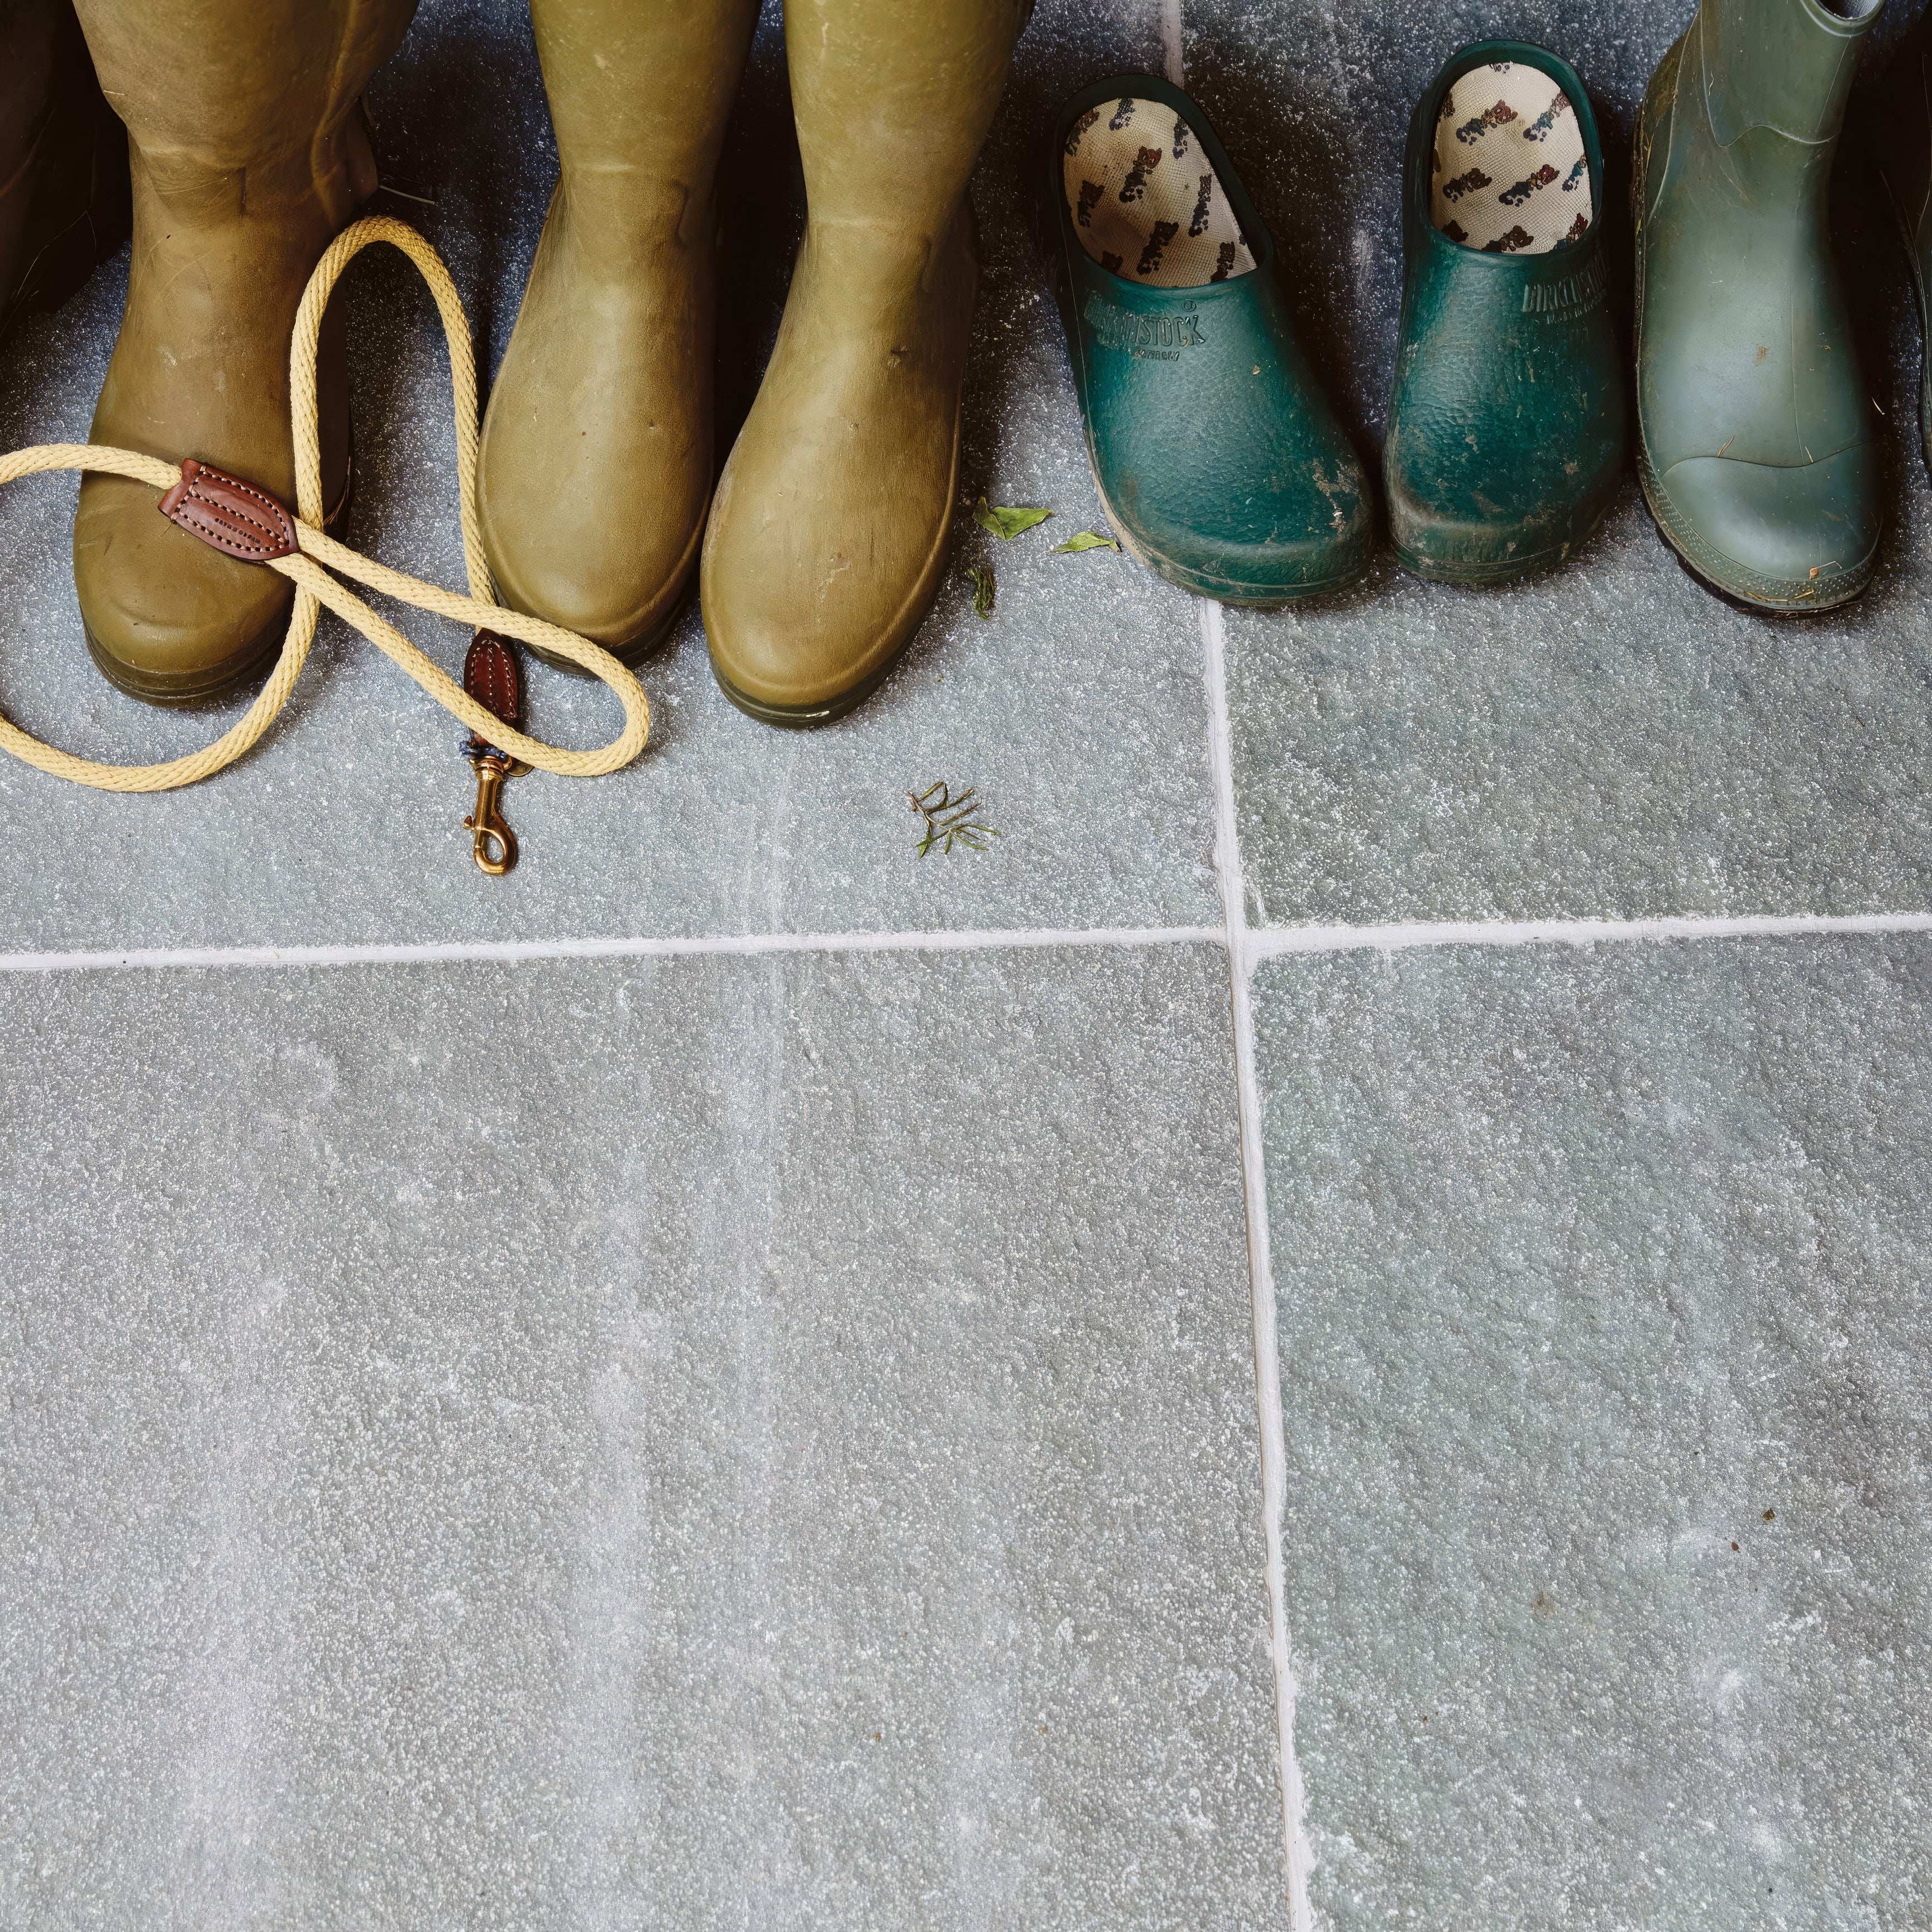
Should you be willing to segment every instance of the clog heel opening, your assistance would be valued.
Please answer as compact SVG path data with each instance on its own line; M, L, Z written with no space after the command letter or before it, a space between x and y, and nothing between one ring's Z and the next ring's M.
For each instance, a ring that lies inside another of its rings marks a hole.
M1431 214L1436 228L1458 244L1492 254L1547 254L1586 235L1594 218L1592 183L1578 108L1553 76L1528 64L1504 62L1478 66L1458 76L1443 93L1432 157Z
M1062 184L1078 242L1090 258L1108 272L1144 285L1166 289L1204 286L1253 272L1256 259L1225 189L1187 119L1162 102L1129 97L1112 107L1090 107L1069 127L1064 145Z

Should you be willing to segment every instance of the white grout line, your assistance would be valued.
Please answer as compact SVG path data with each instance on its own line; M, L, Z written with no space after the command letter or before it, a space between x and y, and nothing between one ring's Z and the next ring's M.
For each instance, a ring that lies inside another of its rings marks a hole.
M1304 1791L1294 1742L1297 1689L1286 1611L1282 1532L1286 1492L1286 1449L1251 990L1255 952L1249 926L1232 771L1232 730L1227 697L1223 611L1218 602L1198 599L1216 826L1214 856L1222 902L1228 962L1248 1251L1253 1348L1260 1426L1266 1588L1269 1607L1271 1662L1275 1687L1290 1932L1313 1932L1308 1880L1312 1859L1306 1830ZM1182 0L1161 0L1162 40L1167 77L1176 87L1186 86Z
M742 934L688 938L583 938L554 940L140 949L0 954L0 973L44 974L118 968L296 968L446 963L518 963L553 960L843 953L944 952L1083 946L1124 948L1224 942L1223 932L1214 927L1179 927Z
M1932 932L1932 913L1449 922L1250 928L1243 908L1222 927L1037 928L586 938L542 940L108 949L0 953L0 973L28 974L125 968L327 967L365 964L522 962L563 959L966 951L1086 947L1124 948L1206 944L1237 946L1246 974L1264 959L1350 951L1394 952L1444 947L1507 947L1834 935L1871 936ZM1225 837L1219 820L1232 808L1232 794L1216 797L1217 841ZM1222 720L1216 757L1226 756L1227 724Z
M1305 1796L1294 1742L1297 1687L1286 1609L1282 1529L1286 1494L1286 1450L1259 1093L1250 988L1256 937L1249 928L1232 772L1232 733L1226 688L1222 607L1204 599L1198 604L1216 821L1215 861L1222 898L1229 962L1238 1108L1247 1232L1253 1348L1260 1424L1266 1584L1270 1622L1270 1650L1275 1688L1291 1932L1312 1932L1308 1882L1312 1858L1305 1824Z
M1160 32L1166 78L1174 86L1184 88L1186 83L1183 26L1183 0L1160 0Z
M1832 935L1879 935L1932 932L1932 913L1842 915L1666 916L1641 920L1596 920L1423 922L1357 926L1343 926L1281 928L1244 934L1244 951L1250 965L1261 959L1344 951L1372 950L1388 953L1424 947L1555 946L1589 947L1598 944Z
M566 959L966 951L1089 947L1122 948L1210 944L1238 950L1245 980L1259 962L1277 958L1352 951L1394 952L1444 947L1508 947L1835 935L1872 936L1932 932L1932 913L1449 922L1250 928L1243 907L1224 926L906 931L568 939L542 940L110 949L0 953L0 973L28 974L128 968L311 968L368 964L525 962ZM1226 840L1220 819L1232 812L1232 790L1216 800L1217 842ZM1226 758L1228 727L1221 720L1215 757ZM1219 616L1202 618L1202 628L1219 630Z

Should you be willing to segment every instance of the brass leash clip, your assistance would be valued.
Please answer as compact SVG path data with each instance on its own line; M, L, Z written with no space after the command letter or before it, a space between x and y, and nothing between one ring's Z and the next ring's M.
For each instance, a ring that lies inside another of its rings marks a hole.
M514 834L501 816L498 802L505 779L525 773L530 768L473 734L460 740L460 748L477 774L477 794L474 810L462 823L473 835L472 854L477 867L490 877L507 874L516 863L519 849ZM518 658L508 641L490 630L478 629L466 653L463 682L466 692L503 722L518 730L522 725L522 682Z

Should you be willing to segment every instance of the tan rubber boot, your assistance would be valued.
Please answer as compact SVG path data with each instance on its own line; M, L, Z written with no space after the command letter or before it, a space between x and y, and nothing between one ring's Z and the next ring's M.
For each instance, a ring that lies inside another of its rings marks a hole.
M288 379L290 334L300 298L316 261L375 184L374 166L356 106L364 82L401 39L414 0L80 0L80 19L109 100L128 127L134 187L134 254L126 312L92 428L92 440L179 460L194 456L293 501L295 486ZM74 532L74 573L91 652L103 673L123 692L160 704L186 703L218 694L248 676L278 646L292 593L286 579L220 555L156 513L152 490L126 480L91 476L82 483ZM339 516L349 484L349 438L341 319L333 310L322 332L320 383L325 499Z
M814 725L848 712L881 681L931 606L945 568L956 498L962 399L978 266L967 182L998 106L1012 48L1028 9L1018 0L787 0L785 21L791 83L808 200L808 224L776 344L759 394L718 482L702 562L702 599L713 669L724 692L741 709L776 724Z
M560 172L515 328L491 396L482 438L478 500L487 554L501 595L510 605L580 632L634 664L666 633L696 566L713 471L712 350L717 249L713 185L720 148L758 13L754 0L534 0L531 11L560 152Z
M0 338L28 308L57 307L124 238L128 220L125 137L102 97L70 0L14 0L0 5Z

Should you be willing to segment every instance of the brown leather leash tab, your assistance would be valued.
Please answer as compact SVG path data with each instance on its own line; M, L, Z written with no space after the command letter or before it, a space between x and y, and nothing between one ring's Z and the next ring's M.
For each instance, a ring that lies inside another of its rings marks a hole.
M180 481L166 492L158 507L171 521L221 553L245 562L263 563L296 554L299 548L295 519L291 512L272 495L248 482L192 458L182 463Z
M497 804L501 787L507 778L522 775L530 769L473 733L460 741L460 748L477 773L478 788L475 811L462 822L472 833L475 864L488 876L502 876L514 867L519 852L516 837L501 817ZM523 682L518 657L508 641L490 629L478 628L466 655L463 682L466 693L512 730L520 729L523 714Z

